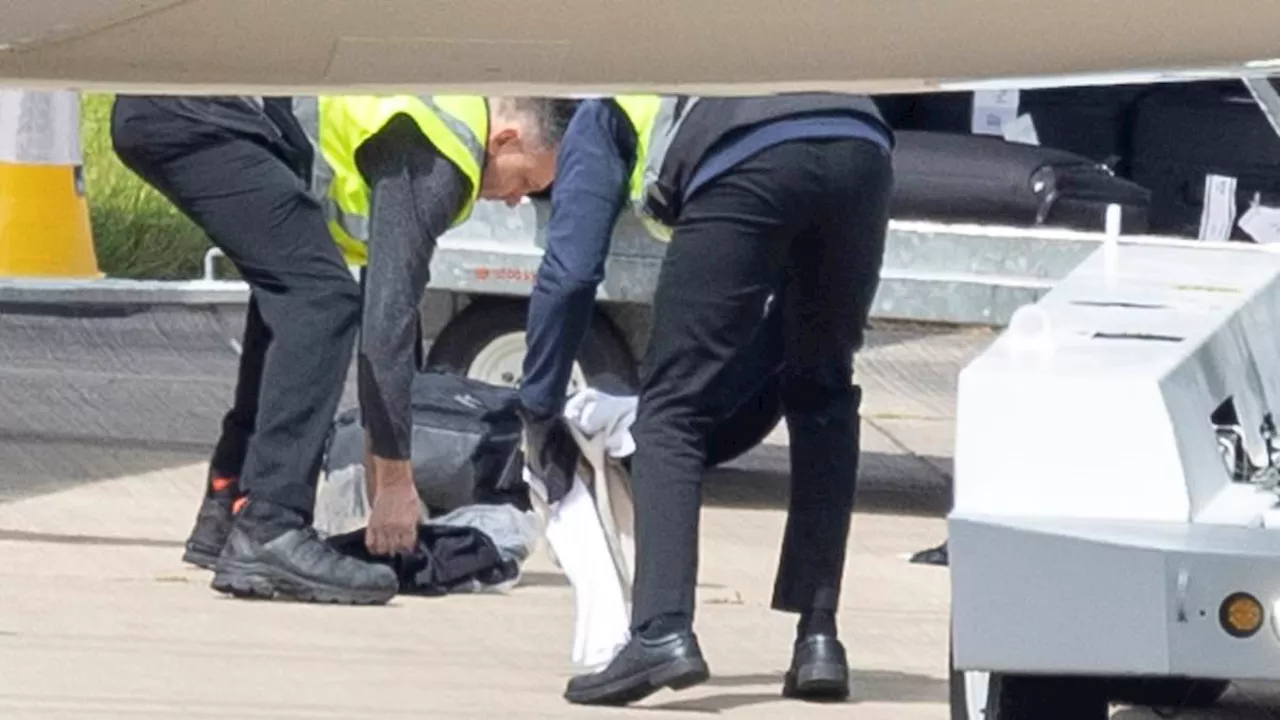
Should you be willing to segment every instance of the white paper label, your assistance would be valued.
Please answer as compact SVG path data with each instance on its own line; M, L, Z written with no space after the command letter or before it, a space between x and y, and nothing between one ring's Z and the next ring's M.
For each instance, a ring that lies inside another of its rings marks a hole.
M1228 241L1237 216L1236 199L1237 180L1234 176L1206 175L1203 206L1199 236L1199 240L1223 242Z
M1039 141L1033 118L1030 114L1022 114L1012 121L1005 124L1002 134L1006 141L1011 142L1039 146Z
M1016 89L974 92L972 120L972 133L977 134L1003 136L1005 126L1017 119L1021 93Z
M1280 243L1280 208L1276 208L1259 205L1254 205L1242 215L1238 223L1239 227L1247 233L1257 242L1263 244L1269 244Z

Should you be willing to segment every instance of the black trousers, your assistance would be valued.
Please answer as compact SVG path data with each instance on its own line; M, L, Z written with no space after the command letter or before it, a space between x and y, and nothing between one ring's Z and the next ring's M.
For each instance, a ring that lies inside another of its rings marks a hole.
M251 288L234 404L226 416L210 465L213 474L237 477L248 496L288 508L310 521L324 444L340 399L351 360L360 312L360 290L331 237L320 204L311 196L297 166L285 160L291 150L258 137L191 120L166 111L166 100L118 97L112 123L113 142L120 159L195 222L232 261Z
M637 524L633 630L660 616L693 617L697 571L701 481L708 437L724 399L735 394L722 384L737 373L724 372L748 347L761 322L766 298L776 290L785 342L782 384L786 419L790 433L791 495L773 601L775 609L797 612L837 609L852 511L859 453L859 389L852 382L852 354L861 346L882 263L892 181L890 153L864 140L793 141L765 150L709 184L686 203L662 266L655 297L654 327L643 363L632 472Z

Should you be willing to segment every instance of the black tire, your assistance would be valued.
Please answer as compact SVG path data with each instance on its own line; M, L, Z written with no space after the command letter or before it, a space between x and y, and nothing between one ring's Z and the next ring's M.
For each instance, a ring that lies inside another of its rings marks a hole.
M523 302L479 300L471 304L450 322L432 343L425 364L432 369L468 375L475 361L489 345L505 335L524 332L527 318L527 304ZM635 395L638 387L636 363L624 342L609 320L595 312L577 357L577 361L588 384L608 394ZM513 377L508 383L485 380L496 384L517 384L521 378Z
M737 458L759 445L777 425L783 415L783 407L779 375L775 374L769 377L761 388L744 402L738 405L725 420L718 424L708 442L707 466L714 467Z
M1231 681L1174 677L1143 677L1139 678L1115 678L1107 681L1108 694L1113 701L1129 705L1176 709L1202 709L1214 707L1231 686Z
M954 654L950 656L949 669L951 720L1106 720L1109 716L1109 702L1104 681L1085 678L1010 675L993 672L986 675L987 700L983 709L971 712L965 674L954 667Z

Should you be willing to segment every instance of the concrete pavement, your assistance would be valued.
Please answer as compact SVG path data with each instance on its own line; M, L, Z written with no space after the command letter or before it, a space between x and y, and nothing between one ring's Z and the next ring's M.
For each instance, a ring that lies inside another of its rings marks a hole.
M657 709L691 717L717 715L736 718L823 717L906 720L947 718L947 571L906 564L904 556L943 539L953 425L954 371L989 339L981 333L942 333L899 327L876 332L858 368L867 396L863 467L840 621L854 668L854 701L848 705L810 706L782 700L779 694L795 620L767 609L787 495L785 434L707 479L697 628L714 675L709 684L680 693L662 692L637 707L621 710L575 708L559 698L566 680L573 618L570 587L543 554L529 562L523 584L505 595L403 598L379 609L236 601L209 590L210 574L184 566L179 559L205 476L199 438L211 438L229 390L233 358L198 326L187 337L165 320L135 318L67 330L67 320L0 320L0 388L9 410L0 423L0 462L22 470L7 475L0 494L0 718L442 718L641 717ZM1207 717L1280 717L1268 688L1247 688ZM84 354L49 355L29 345L43 336L84 345ZM1145 711L1120 710L1126 720L1154 717Z
M557 717L591 712L569 707L558 696L567 677L572 620L571 593L560 574L542 557L531 563L522 586L503 596L460 596L436 599L399 598L386 608L321 607L226 600L208 589L209 573L186 568L178 560L190 510L200 490L201 468L194 466L95 484L0 507L0 713L4 718L168 718ZM856 718L943 718L945 656L946 576L941 570L908 567L896 556L936 539L938 520L869 514L859 517L841 622L853 653L860 699ZM699 628L716 679L702 689L654 697L647 705L748 717L772 717L787 707L777 696L792 630L790 619L768 611L770 572L782 526L781 511L715 506L705 513ZM748 506L766 499L734 493L732 472L716 485ZM814 714L847 717L849 709L821 708Z

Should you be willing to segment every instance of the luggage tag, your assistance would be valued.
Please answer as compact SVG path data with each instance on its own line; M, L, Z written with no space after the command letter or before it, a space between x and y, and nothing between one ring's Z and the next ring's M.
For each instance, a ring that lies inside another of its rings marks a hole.
M972 118L972 133L976 135L988 135L1003 136L1005 127L1017 120L1020 101L1020 91L1015 88L1005 90L980 90L974 92Z
M1236 199L1237 177L1208 174L1205 179L1202 214L1199 235L1200 241L1225 242L1230 239L1232 227L1235 223L1237 214Z
M1269 207L1261 204L1261 193L1255 193L1249 209L1243 214L1237 224L1245 232L1257 243L1268 245L1280 243L1280 208Z
M1017 116L1014 120L1005 124L1002 133L1003 137L1007 142L1038 146L1040 143L1032 116L1028 113Z

